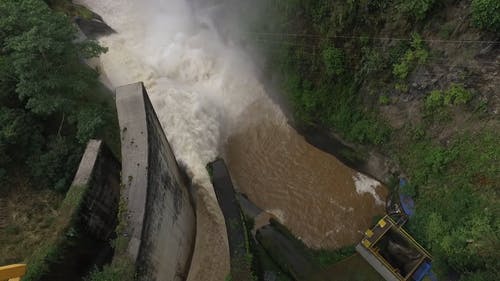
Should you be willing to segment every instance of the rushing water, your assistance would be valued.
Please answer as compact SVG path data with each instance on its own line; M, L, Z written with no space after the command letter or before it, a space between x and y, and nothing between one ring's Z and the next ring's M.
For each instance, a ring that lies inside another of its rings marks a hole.
M144 82L163 127L178 159L192 177L194 182L205 189L213 199L214 195L205 166L219 155L224 155L236 186L259 206L273 214L308 244L315 247L336 247L355 242L360 236L360 232L370 225L372 217L383 210L384 188L377 182L348 168L332 156L317 149L310 145L288 125L285 117L278 106L269 98L264 87L258 77L253 60L231 37L221 33L221 23L213 20L219 6L206 4L202 7L193 8L193 1L178 0L79 0L99 14L117 33L99 40L110 50L101 57L101 68L104 78L114 87L138 81Z

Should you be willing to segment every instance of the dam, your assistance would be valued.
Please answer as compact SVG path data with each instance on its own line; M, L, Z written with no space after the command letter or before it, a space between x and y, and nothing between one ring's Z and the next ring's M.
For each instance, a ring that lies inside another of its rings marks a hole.
M259 207L286 227L309 247L333 249L357 242L372 222L372 217L383 212L386 188L377 181L346 166L334 157L312 146L294 129L260 77L258 68L250 55L231 34L224 34L221 25L223 6L205 2L173 0L167 1L151 0L139 2L127 0L116 1L78 0L100 15L117 32L100 38L99 42L108 49L97 64L102 80L111 88L118 88L116 98L121 121L146 127L148 122L154 123L155 135L165 135L154 141L171 150L172 155L167 157L163 149L139 150L135 147L152 140L140 129L133 132L129 124L121 127L121 134L127 140L122 148L122 162L128 157L134 159L124 164L122 175L128 198L137 207L132 207L129 252L133 260L146 265L138 271L146 274L164 274L185 280L224 280L230 269L229 250L225 222L218 204L206 165L220 156L226 160L236 190L244 194ZM159 177L163 181L182 182L180 194L159 188L152 196L131 188L155 182L156 173L167 173ZM154 237L147 238L151 251L142 249L141 243L144 233L160 233L162 228L183 241L177 244ZM143 103L131 103L123 110L122 92L142 92ZM176 200L169 203L170 196L178 196L182 203L176 220L156 215L177 209ZM170 260L171 256L164 256L162 248L175 247L176 257L164 267L158 265L158 260ZM144 103L147 123L132 115ZM173 174L162 171L166 167L177 167L180 171ZM147 93L134 82L143 81ZM159 163L173 161L177 163L161 167ZM156 213L153 220L147 219L149 212ZM156 121L149 119L153 110ZM174 224L178 230L167 229Z

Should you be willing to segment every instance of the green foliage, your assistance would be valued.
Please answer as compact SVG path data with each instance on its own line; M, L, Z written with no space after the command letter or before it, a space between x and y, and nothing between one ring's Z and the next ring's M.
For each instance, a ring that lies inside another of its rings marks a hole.
M42 187L50 186L54 189L63 192L67 190L76 171L76 168L80 160L80 156L82 152L82 148L78 146L66 137L53 136L48 139L48 144L47 148L44 152L38 153L31 157L31 160L28 165L29 165L32 177L36 180L38 184Z
M498 246L500 226L500 221L496 213L500 207L498 197L494 191L495 185L499 180L497 159L500 155L500 149L497 144L500 139L497 132L485 132L475 136L465 135L455 138L448 147L433 144L426 140L421 141L408 148L407 153L403 155L403 162L407 166L406 170L411 172L411 183L418 187L417 206L418 210L415 217L410 222L410 230L433 254L436 267L442 276L450 269L464 274L464 280L476 280L471 278L481 278L493 272L494 268L498 268Z
M426 97L425 102L425 106L427 110L434 111L443 107L443 106L460 105L469 103L472 98L471 92L465 89L462 85L456 84L452 84L448 90L444 91L434 90Z
M496 0L473 0L471 6L472 4L472 16L473 22L477 27L488 30L493 31L500 32L500 1Z
M134 281L133 275L134 277L135 268L132 262L127 259L120 259L110 265L104 266L102 270L94 269L89 276L84 279L86 281Z
M317 261L320 265L325 267L329 266L346 258L356 253L355 248L355 246L345 246L347 247L343 247L336 250L325 250L323 249L314 251L313 255Z
M434 90L426 97L425 104L426 108L432 110L442 107L442 106L444 102L443 95L442 91L438 90Z
M117 237L112 242L112 246L114 249L114 254L112 263L110 265L104 266L102 270L94 269L84 281L134 281L136 276L136 271L135 264L130 259L127 251L131 237L128 234L128 213L127 204L124 198L120 198L118 209L118 224L115 230ZM121 189L125 188L122 184Z
M444 99L444 104L447 105L457 105L466 104L472 99L472 95L470 91L466 90L462 85L454 84L445 92Z
M436 0L401 0L401 3L399 4L399 8L406 14L411 16L417 20L423 20L427 15L430 10L435 6L436 2Z
M53 12L43 1L33 0L21 0L19 1L0 1L0 151L1 155L0 168L8 174L10 169L21 169L42 187L49 187L62 191L66 190L74 173L85 142L90 138L101 133L107 119L104 108L87 99L88 93L99 87L96 72L82 64L82 59L96 56L106 50L93 41L75 42L76 30L65 15Z
M386 143L391 131L378 119L373 111L359 94L361 84L372 86L371 81L376 80L378 85L394 85L401 92L408 92L408 78L415 68L428 62L431 52L418 34L413 35L411 42L394 40L371 42L365 38L350 39L348 35L370 34L370 37L403 37L411 30L424 33L432 39L444 14L437 14L431 21L431 14L439 5L448 7L447 12L456 10L458 1L443 2L432 0L411 1L407 0L392 1L370 0L366 1L332 1L328 9L323 1L279 1L292 9L276 25L278 33L309 34L289 40L299 45L272 51L281 55L271 57L280 65L280 73L284 77L285 91L289 94L295 117L299 124L312 125L334 130L350 141L369 143ZM416 217L410 221L409 228L416 237L433 254L433 269L443 277L451 270L461 275L462 280L495 280L499 272L499 218L498 184L499 132L481 132L477 136L465 135L443 140L444 145L428 139L425 128L421 125L404 131L404 140L394 139L388 144L396 144L397 148L389 148L389 152L398 156L403 170L409 175L410 185L403 192L415 196L417 208ZM449 89L430 93L424 100L424 123L432 116L447 117L452 107L472 103L473 93L461 85L451 85ZM498 1L480 1L472 0L472 19L476 26L498 32ZM445 24L439 34L446 39L453 34L454 20ZM477 106L480 111L487 110L485 100ZM385 95L378 95L380 103L385 104L387 100ZM329 50L333 40L340 51ZM390 67L389 75L384 75L386 67ZM486 8L475 8L485 4L490 5ZM354 70L346 68L347 62Z
M329 47L324 50L323 51L322 55L326 71L326 72L329 76L340 75L344 73L344 55L342 50L334 47Z
M77 132L76 137L80 143L84 144L91 138L96 135L99 130L104 126L105 122L104 117L104 113L102 108L94 107L87 107L79 111L76 119L77 127Z
M362 67L361 71L365 74L369 75L377 72L382 70L385 67L386 63L380 51L371 48L365 47L363 47L362 50L363 55L362 60Z
M41 280L49 271L52 265L58 262L63 254L64 250L68 248L78 237L78 236L74 228L77 224L80 209L86 193L88 190L86 186L73 186L67 194L58 211L58 215L54 223L55 226L53 235L47 238L37 249L33 249L33 255L28 258L27 263L28 265L26 274L22 280L25 281L34 281Z
M320 124L334 129L344 135L348 140L363 143L382 143L388 138L388 127L375 117L359 107L359 98L357 94L357 85L355 81L342 75L342 79L331 79L331 72L322 74L315 78L320 80L314 82L308 79L308 73L310 69L321 69L324 62L323 56L320 61L303 54L301 49L292 49L279 61L282 65L281 71L284 75L284 86L291 99L296 119L302 125ZM332 47L321 54L329 54L338 53ZM303 60L312 60L312 65L302 65ZM335 66L329 70L334 72ZM338 57L334 55L330 57ZM297 60L294 58L302 58Z
M393 65L393 73L396 78L403 80L407 78L411 70L417 65L423 64L427 61L429 54L425 47L424 43L419 35L415 33L412 36L412 40L410 48L406 51L402 57L400 57L399 61Z
M3 47L3 55L7 58L3 62L9 66L1 66L2 70L17 78L16 92L22 100L26 102L26 107L36 114L47 115L52 113L71 110L74 102L73 98L84 93L95 80L96 73L80 66L80 58L94 55L99 47L95 44L74 44L75 30L66 17L51 12L47 6L40 1L32 0L25 0L17 2L3 1L0 7L0 15L4 15L0 21L0 29L5 31L0 36Z
M391 102L390 98L386 95L381 95L378 100L379 104L383 105L387 105L391 103Z
M440 37L443 39L450 39L450 38L454 31L456 27L456 24L452 22L448 22L442 26L439 32Z
M35 253L28 261L29 266L28 266L26 274L22 280L25 281L32 281L39 280L43 275L47 274L50 268L50 264L56 261L60 253L60 249L56 245L50 244L45 244L38 248Z
M23 161L30 153L38 148L42 139L42 133L41 126L36 121L34 115L21 109L4 107L0 105L0 156L0 167L6 167L5 170L12 161Z

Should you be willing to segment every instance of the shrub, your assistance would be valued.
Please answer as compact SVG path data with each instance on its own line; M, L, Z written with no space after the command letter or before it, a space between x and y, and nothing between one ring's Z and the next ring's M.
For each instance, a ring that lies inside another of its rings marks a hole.
M131 281L133 280L135 268L132 262L125 258L121 258L109 265L104 266L102 270L94 269L89 276L84 279L86 281Z
M69 138L55 136L50 138L47 151L33 157L29 163L28 163L31 169L31 173L35 181L42 187L49 187L55 190L64 192L69 186L76 170L81 155L82 149L80 146L75 145Z
M383 105L387 105L391 103L391 102L390 98L386 95L381 95L378 100L379 104Z
M493 31L500 31L500 1L496 0L472 0L472 18L473 22L477 27L488 30Z
M325 65L327 74L330 76L343 74L344 70L344 54L342 50L334 47L329 47L323 51L322 56L324 64Z
M433 110L438 108L442 106L443 104L443 95L441 91L437 90L434 90L426 97L425 104L426 109Z
M455 105L466 104L472 99L472 95L470 91L466 90L462 85L455 84L451 84L453 85L445 92L444 100L444 104L447 105Z
M427 97L425 101L425 108L432 111L440 108L444 106L461 105L469 103L472 98L471 92L465 89L462 85L456 84L452 84L448 90L444 91L435 90L430 93Z
M77 132L76 136L79 142L83 144L93 137L97 135L98 130L104 127L105 123L104 116L104 110L96 106L92 107L88 107L83 109L78 113L76 118L77 128Z
M399 58L398 62L393 65L393 73L398 79L403 80L407 78L410 72L415 65L427 63L426 62L428 58L429 54L422 39L419 34L412 34L412 40L409 49L405 52L403 56Z
M383 69L386 65L386 64L382 55L381 52L375 49L370 48L366 47L363 47L362 50L363 55L362 60L362 72L368 75L369 74L375 73Z
M403 12L417 20L421 20L425 18L430 10L435 6L436 0L403 0L400 4L400 8Z

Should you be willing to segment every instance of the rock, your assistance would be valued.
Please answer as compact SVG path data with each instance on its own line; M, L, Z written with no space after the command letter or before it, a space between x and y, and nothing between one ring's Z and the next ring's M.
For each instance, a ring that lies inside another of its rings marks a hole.
M74 21L85 35L87 37L91 39L96 39L100 37L109 35L115 33L115 31L103 21L101 17L97 15L90 20L79 17L75 17Z
M485 55L489 53L493 48L493 44L489 44L488 46L480 50L479 54L481 55Z

